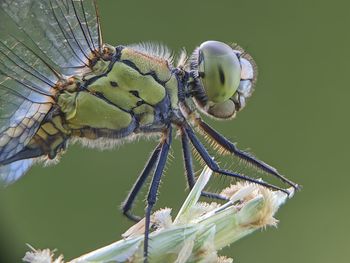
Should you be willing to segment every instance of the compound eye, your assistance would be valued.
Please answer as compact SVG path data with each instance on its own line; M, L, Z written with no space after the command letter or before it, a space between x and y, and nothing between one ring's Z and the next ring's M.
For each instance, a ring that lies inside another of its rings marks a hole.
M241 74L241 66L238 58L230 46L224 43L216 41L208 41L201 44L199 48L198 65L198 74L207 97L209 101L216 103L227 101L236 91L239 85Z

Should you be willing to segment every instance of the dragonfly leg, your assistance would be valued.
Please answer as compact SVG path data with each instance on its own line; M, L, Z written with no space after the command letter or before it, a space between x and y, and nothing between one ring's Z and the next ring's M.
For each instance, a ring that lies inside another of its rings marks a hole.
M197 122L199 128L213 139L217 143L226 150L249 163L262 170L278 178L285 183L291 186L297 190L301 187L300 186L286 178L282 175L274 168L260 160L249 154L237 148L233 143L223 136L202 120L198 118Z
M240 179L261 185L271 189L281 191L287 194L288 195L290 195L289 191L285 189L279 187L247 176L222 169L219 166L213 159L208 152L204 146L198 139L191 128L187 126L183 128L183 132L187 134L189 139L196 150L204 161L213 172L231 177L237 178Z
M155 165L158 159L162 145L162 143L161 143L157 145L157 146L153 151L146 165L136 181L122 205L122 211L125 216L131 220L136 222L140 221L141 217L135 215L130 212L132 208L132 206L137 196L145 182Z
M181 138L182 142L183 159L184 159L186 175L188 184L190 189L192 189L195 183L195 178L194 174L192 158L192 154L190 149L188 135L185 133L183 133ZM214 199L223 200L227 201L228 200L226 197L219 194L205 191L202 191L201 196Z
M172 139L172 135L171 128L169 128L166 137L162 142L161 150L156 168L154 174L150 187L147 199L147 203L145 215L145 225L144 248L144 263L148 262L148 249L149 243L150 219L153 207L156 202L158 190L162 174L165 167Z

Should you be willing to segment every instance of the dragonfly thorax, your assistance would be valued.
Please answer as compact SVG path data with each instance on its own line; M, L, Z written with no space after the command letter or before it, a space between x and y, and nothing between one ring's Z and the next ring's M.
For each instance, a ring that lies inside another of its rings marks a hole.
M136 48L119 46L115 49L115 53L109 62L105 61L97 62L92 71L83 77L77 85L78 89L72 92L66 90L58 97L58 104L65 117L66 126L80 136L85 137L85 134L98 133L97 137L122 138L132 133L162 131L171 120L172 110L178 108L178 79L171 65L170 61L164 58L153 56Z

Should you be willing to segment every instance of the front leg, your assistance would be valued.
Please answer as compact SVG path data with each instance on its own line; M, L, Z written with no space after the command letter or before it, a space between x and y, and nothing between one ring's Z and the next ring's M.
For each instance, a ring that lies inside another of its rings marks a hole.
M193 165L191 149L190 148L188 135L186 133L182 133L181 137L183 156L185 166L185 170L188 184L190 189L192 189L195 183L195 179ZM228 200L225 196L215 193L205 191L201 191L201 196L214 199L223 200L227 201Z
M225 150L241 159L263 171L276 177L285 183L291 186L297 190L299 190L300 186L281 175L275 168L271 166L249 154L237 148L234 144L219 133L211 127L201 119L197 117L196 122L198 128L207 135L208 135L218 144Z
M236 173L220 168L218 164L213 159L208 152L204 146L198 139L195 135L192 129L187 125L181 129L183 133L187 134L190 141L196 150L204 161L212 171L222 175L232 177L253 183L264 186L270 189L281 191L287 194L287 195L291 195L289 191L280 187L270 184L260 180L256 179L237 173Z

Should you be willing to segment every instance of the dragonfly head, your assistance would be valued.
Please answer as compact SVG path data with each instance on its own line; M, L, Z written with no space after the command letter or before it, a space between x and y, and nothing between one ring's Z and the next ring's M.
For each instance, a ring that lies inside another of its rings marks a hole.
M213 117L221 119L228 119L234 117L236 112L242 109L245 105L245 100L251 95L256 76L255 64L251 58L242 49L236 50L224 43L216 41L206 41L199 46L193 53L191 59L191 73L194 79L193 86L193 96L200 109L207 114Z

